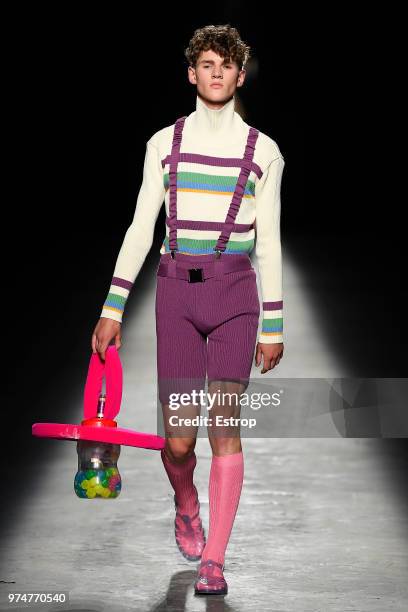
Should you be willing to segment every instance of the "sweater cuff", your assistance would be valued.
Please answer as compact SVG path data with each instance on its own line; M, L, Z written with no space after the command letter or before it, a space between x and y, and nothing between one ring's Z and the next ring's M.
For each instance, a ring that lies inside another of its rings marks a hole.
M108 294L102 308L101 317L110 318L121 323L126 302L133 285L132 282L122 278L113 276Z
M259 336L258 342L263 343L283 343L283 315L282 311L283 307L283 300L278 301L268 302L262 302L263 311L262 326Z

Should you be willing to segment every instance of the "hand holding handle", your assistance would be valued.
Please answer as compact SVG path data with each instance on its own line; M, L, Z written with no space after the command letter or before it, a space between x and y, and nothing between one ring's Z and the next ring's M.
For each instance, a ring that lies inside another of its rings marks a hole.
M114 420L120 410L122 396L123 382L123 374L122 367L118 351L114 345L109 345L106 350L106 356L105 361L102 361L98 353L92 353L89 366L87 378L84 391L84 419L96 417L99 398L102 391L103 376L105 376L106 392L106 398L103 417Z

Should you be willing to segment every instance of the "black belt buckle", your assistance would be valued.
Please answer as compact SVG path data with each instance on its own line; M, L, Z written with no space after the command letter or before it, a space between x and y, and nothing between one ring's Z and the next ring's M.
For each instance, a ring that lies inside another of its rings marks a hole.
M191 268L193 269L188 269L189 275L189 282L191 283L198 282L202 282L204 281L203 274L203 269L201 268Z

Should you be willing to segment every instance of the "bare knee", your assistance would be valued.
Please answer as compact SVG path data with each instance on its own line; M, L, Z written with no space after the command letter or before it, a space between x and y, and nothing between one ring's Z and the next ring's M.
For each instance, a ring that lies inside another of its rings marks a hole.
M219 456L227 455L237 453L242 451L241 441L240 437L229 437L211 436L210 434L209 438L212 451L214 455Z
M166 438L166 452L174 462L182 463L187 460L189 456L193 453L196 443L195 439L188 440L179 438Z

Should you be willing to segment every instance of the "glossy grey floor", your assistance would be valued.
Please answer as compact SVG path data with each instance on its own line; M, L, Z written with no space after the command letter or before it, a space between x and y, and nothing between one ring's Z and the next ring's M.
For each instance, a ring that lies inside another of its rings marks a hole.
M119 465L123 480L123 491L117 500L78 500L71 487L76 468L75 443L47 440L54 450L53 465L27 466L27 479L35 483L25 506L16 511L16 519L2 543L1 583L2 609L24 609L3 603L7 591L69 591L70 603L46 609L108 611L201 611L208 610L292 612L402 611L407 609L407 518L397 503L385 468L376 454L376 439L343 439L334 435L328 438L244 439L245 476L241 499L227 552L225 576L230 587L227 597L194 597L193 586L198 563L185 561L176 547L173 528L174 516L173 494L158 452L122 447ZM120 425L143 431L156 431L154 286L125 328L121 353L125 382ZM279 367L279 376L340 376L349 374L314 330L312 359L300 319L313 328L313 315L306 312L294 271L287 268L286 279L288 290L300 293L290 303L303 305L300 312L287 312L286 354ZM208 526L208 480L211 458L208 440L200 438L196 448L198 460L195 476L206 531ZM78 390L76 420L81 419L82 395Z

